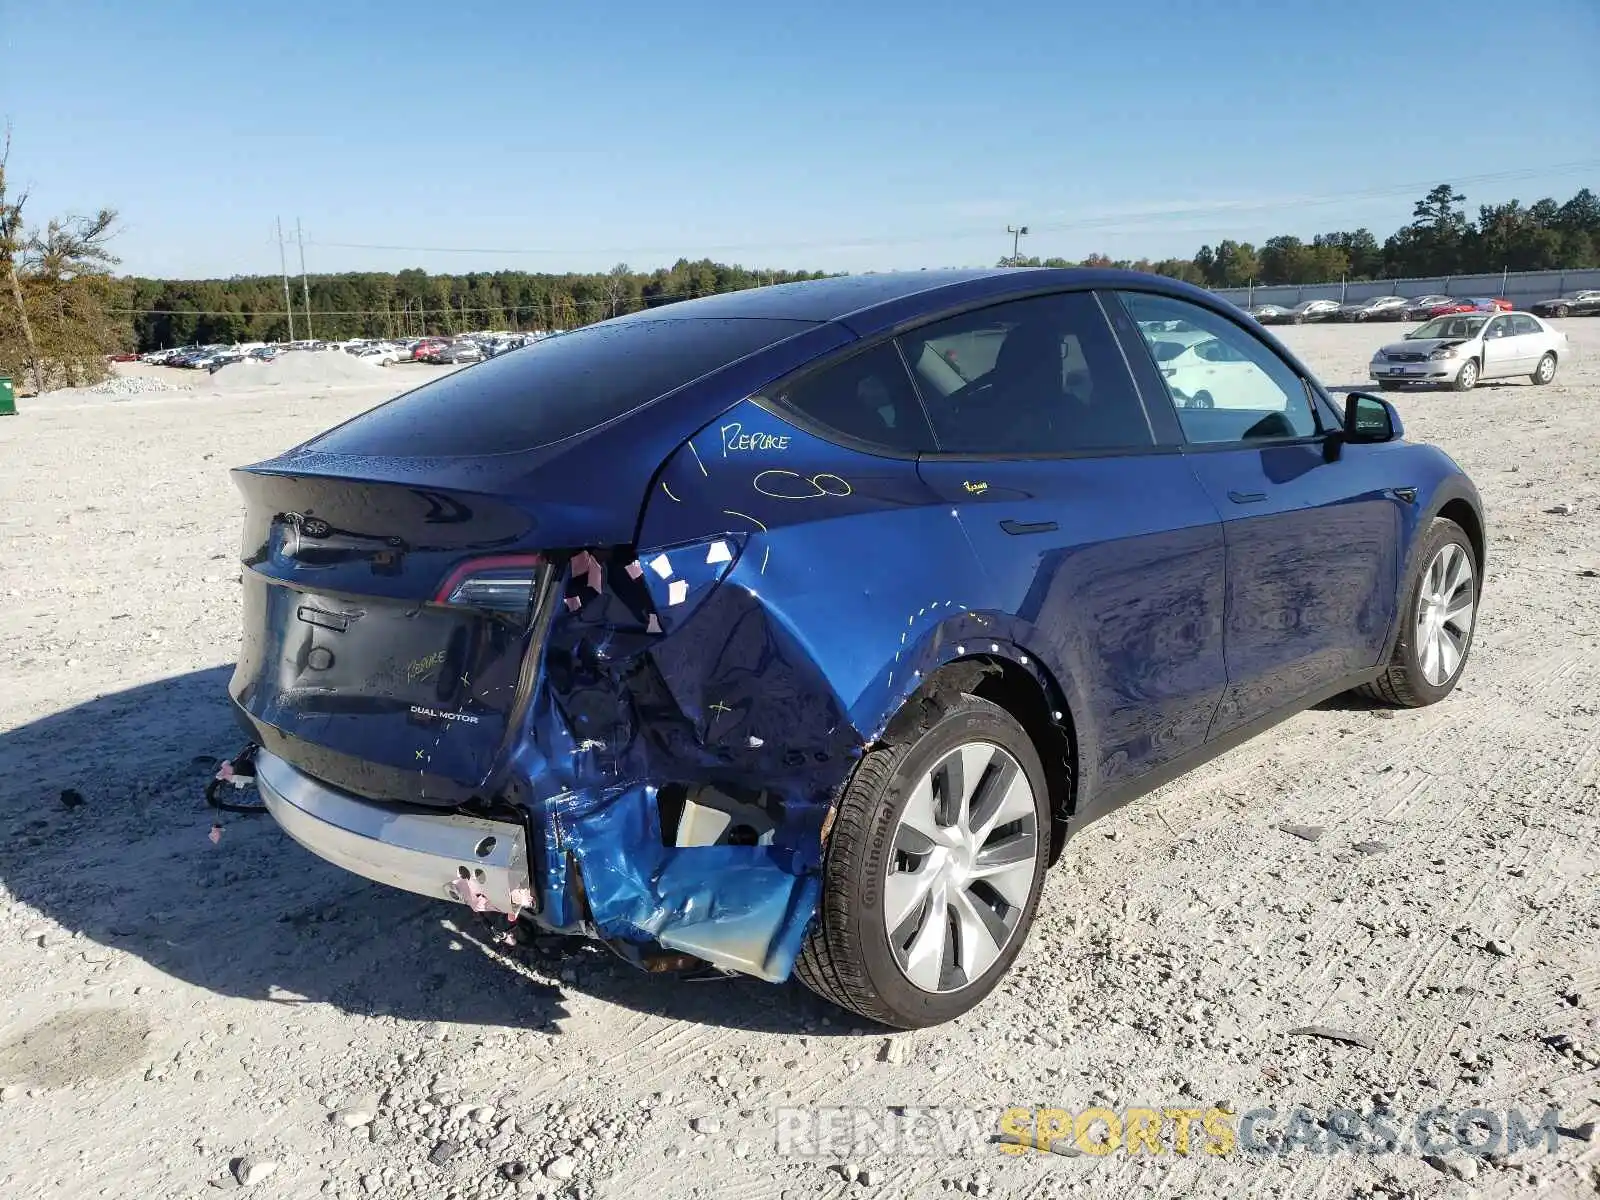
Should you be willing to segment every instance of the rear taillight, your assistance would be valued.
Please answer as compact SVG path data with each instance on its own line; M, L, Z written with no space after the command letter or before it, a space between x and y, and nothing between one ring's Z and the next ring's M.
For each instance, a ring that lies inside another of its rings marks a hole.
M536 554L492 556L471 560L458 566L443 582L433 598L435 603L483 609L522 618L527 616L540 580L550 569L542 556Z

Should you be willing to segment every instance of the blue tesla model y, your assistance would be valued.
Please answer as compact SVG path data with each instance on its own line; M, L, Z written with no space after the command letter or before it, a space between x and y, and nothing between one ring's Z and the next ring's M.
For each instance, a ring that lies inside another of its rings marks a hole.
M1355 688L1391 705L1428 705L1450 694L1468 659L1484 565L1484 520L1475 487L1442 451L1404 441L1397 411L1376 395L1332 396L1297 359L1233 306L1175 280L1115 271L1006 269L839 277L673 303L577 330L428 383L235 476L246 500L243 646L231 687L264 803L293 839L357 875L553 930L595 937L640 966L712 968L803 982L840 1005L895 1027L925 1026L964 1013L997 985L1024 943L1047 867L1082 825L1313 704Z

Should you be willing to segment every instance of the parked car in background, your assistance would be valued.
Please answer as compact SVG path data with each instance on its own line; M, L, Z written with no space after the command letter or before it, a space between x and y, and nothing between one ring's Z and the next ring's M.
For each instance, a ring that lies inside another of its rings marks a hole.
M1408 320L1427 320L1437 306L1451 303L1453 298L1442 294L1427 294L1408 299L1404 311L1404 318Z
M1278 386L1231 342L1190 326L1158 325L1140 321L1140 329L1177 406L1201 409L1224 408L1260 409L1271 405Z
M176 354L168 360L168 365L188 369L195 369L207 365L212 357L222 351L224 347L215 345L200 347L195 347Z
M1335 320L1359 322L1374 320L1401 320L1409 302L1405 298L1397 296L1382 296L1340 304L1334 316Z
M1272 303L1263 303L1247 308L1249 315L1262 324L1271 324L1286 323L1292 316L1292 311L1289 307Z
M264 362L270 362L276 359L282 352L278 346L265 346L252 349L247 356L252 360Z
M191 345L153 351L141 357L146 364L171 366L177 365L176 360L186 355L198 352L200 347Z
M482 361L485 356L482 349L474 342L464 340L455 342L436 348L430 355L427 361L440 364L451 364L470 363Z
M1514 307L1510 301L1502 298L1469 297L1449 300L1430 309L1430 317L1434 317L1465 313L1485 313L1509 311Z
M1305 300L1291 307L1289 322L1295 324L1331 320L1339 310L1339 302L1329 299Z
M107 356L108 361L116 363L122 363L135 362L140 360L140 355L134 352L125 351L111 354Z
M1409 384L1446 385L1458 391L1467 391L1483 380L1528 376L1535 384L1548 384L1571 350L1566 335L1529 313L1472 313L1440 316L1407 333L1402 341L1388 344L1377 351L1370 362L1370 374L1385 391Z
M1425 706L1449 696L1468 662L1483 574L1484 526L1476 488L1439 449L1406 442L1396 409L1376 394L1334 398L1291 353L1220 298L1170 279L1121 271L1021 269L852 276L721 294L606 321L426 384L234 476L244 502L241 651L228 691L252 737L253 777L272 817L309 851L372 880L549 930L592 936L644 969L710 965L776 982L794 975L839 1006L896 1028L934 1025L972 1010L1005 976L1034 923L1047 868L1081 827L1311 705L1353 688L1386 705ZM1179 329L1218 340L1254 370L1254 407L1175 407L1149 347ZM1071 880L1053 897L1043 936L1061 937Z
M1530 306L1531 311L1545 317L1587 316L1600 315L1600 290L1583 290L1566 295L1536 302Z

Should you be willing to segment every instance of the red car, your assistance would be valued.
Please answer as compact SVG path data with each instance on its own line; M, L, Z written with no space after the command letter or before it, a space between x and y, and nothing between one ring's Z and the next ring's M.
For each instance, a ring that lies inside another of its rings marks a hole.
M107 356L109 361L114 362L135 362L139 361L139 355L134 352L119 352Z
M1428 313L1429 318L1462 313L1511 311L1514 306L1510 301L1503 298L1465 298L1432 307Z

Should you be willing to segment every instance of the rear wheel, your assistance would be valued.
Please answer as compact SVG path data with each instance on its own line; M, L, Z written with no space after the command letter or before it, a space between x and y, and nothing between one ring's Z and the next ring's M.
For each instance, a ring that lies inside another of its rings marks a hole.
M1046 782L1038 755L1025 730L1002 707L964 693L935 714L886 740L862 759L840 798L824 857L822 901L794 971L812 991L867 1018L902 1029L926 1026L956 1018L991 993L1020 951L1038 904L1050 839Z
M1214 409L1214 399L1209 391L1202 389L1192 397L1189 407L1200 409Z
M1420 707L1440 701L1454 689L1464 669L1472 645L1479 588L1476 561L1471 543L1460 526L1447 519L1435 518L1417 549L1418 570L1408 589L1400 618L1402 625L1389 665L1379 678L1360 689L1363 694L1383 702L1404 707Z
M1469 359L1461 368L1451 385L1453 390L1463 392L1471 390L1476 385L1479 375L1479 369L1476 360Z
M1557 360L1554 353L1546 353L1539 361L1535 370L1531 377L1533 384L1542 385L1550 383L1556 375Z

